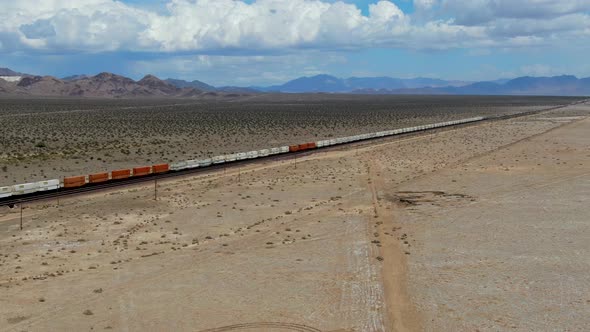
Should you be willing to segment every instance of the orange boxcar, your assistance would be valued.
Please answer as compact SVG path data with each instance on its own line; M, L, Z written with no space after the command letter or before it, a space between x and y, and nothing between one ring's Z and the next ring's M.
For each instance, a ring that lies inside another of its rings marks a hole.
M129 178L131 175L131 170L127 169L125 170L120 170L112 171L111 174L111 178L114 180L118 179L122 179Z
M300 151L305 150L309 149L308 148L308 147L307 143L303 143L305 144L298 144L300 145L298 147Z
M90 174L89 177L89 183L96 183L105 182L109 180L109 176L108 172L104 172L106 173L102 173Z
M309 142L311 143L307 143L307 145L308 149L313 149L317 148L317 146L315 142Z
M86 184L86 177L84 176L76 176L74 177L68 177L64 178L64 188L69 188L80 187Z
M150 174L151 170L151 168L150 166L146 166L144 167L137 167L133 168L133 176L142 176Z
M161 173L168 172L169 170L169 164L157 164L159 165L152 165L153 173Z
M299 145L291 145L290 147L289 145L289 150L290 152L294 152L299 151Z

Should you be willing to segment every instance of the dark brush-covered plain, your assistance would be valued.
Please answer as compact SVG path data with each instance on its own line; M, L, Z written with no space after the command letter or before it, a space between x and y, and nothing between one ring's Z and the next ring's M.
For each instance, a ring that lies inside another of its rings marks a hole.
M227 100L152 99L8 98L0 99L0 186L72 175L83 174L154 163L169 162L317 140L477 116L499 115L546 108L573 102L580 98L559 97L429 96L379 96L316 94L274 94L246 96Z

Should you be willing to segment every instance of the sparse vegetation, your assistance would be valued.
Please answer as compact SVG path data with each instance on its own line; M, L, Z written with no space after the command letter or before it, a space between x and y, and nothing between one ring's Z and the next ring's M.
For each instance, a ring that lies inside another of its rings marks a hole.
M572 98L556 97L504 97L392 96L307 95L303 98L299 95L269 95L237 102L156 99L110 100L70 99L0 99L0 117L4 126L0 136L0 166L14 184L79 173L84 174L108 170L119 167L131 167L143 163L162 162L196 158L266 147L410 126L473 116L517 112L570 102Z

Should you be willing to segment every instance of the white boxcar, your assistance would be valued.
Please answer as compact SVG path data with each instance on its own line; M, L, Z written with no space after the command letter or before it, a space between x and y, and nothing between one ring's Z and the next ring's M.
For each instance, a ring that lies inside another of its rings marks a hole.
M229 155L225 155L225 161L228 162L232 162L237 160L237 154L227 154Z
M289 151L289 146L281 146L280 149L280 153L288 153Z
M0 198L3 198L12 196L12 187L8 186L4 186L6 187L0 187Z
M270 154L273 155L275 155L281 153L281 149L278 147L274 147L276 148L271 148L270 150Z
M60 180L58 179L51 179L53 180L48 180L37 182L38 187L38 191L43 191L54 190L58 189L60 184Z
M247 152L247 156L249 160L250 159L257 158L258 156L258 151L251 151Z
M24 183L26 184L22 184L14 185L12 191L14 196L15 195L21 195L31 193L38 191L38 184L36 183Z
M330 146L338 144L337 141L337 139L331 139L330 138L329 143Z
M239 152L241 153L237 153L237 160L243 160L247 159L247 154L244 152Z
M213 159L210 158L206 159L198 160L198 163L199 167L206 167L211 165L213 161L211 160Z
M268 149L263 149L258 151L258 156L261 157L265 157L269 155L270 154L270 150Z

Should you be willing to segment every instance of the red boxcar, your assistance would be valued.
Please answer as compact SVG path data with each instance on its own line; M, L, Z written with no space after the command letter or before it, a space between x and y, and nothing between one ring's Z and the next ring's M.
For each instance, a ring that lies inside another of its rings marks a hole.
M109 176L108 172L104 172L106 173L102 173L90 174L89 177L89 183L96 183L105 182L109 180Z
M152 165L153 173L164 173L169 171L169 164L159 164L157 165Z
M290 152L294 152L299 151L299 145L291 145L290 147L289 145L289 150Z
M86 177L84 176L76 176L74 177L68 177L64 178L64 188L69 188L80 187L86 184Z
M137 167L133 168L133 176L143 176L147 175L151 173L151 167L149 166L145 166L143 167Z
M127 169L125 170L120 170L112 171L111 174L111 178L114 180L118 179L122 179L129 178L131 175L131 170Z
M312 143L307 143L308 149L313 149L317 148L317 146L315 142L310 142Z

